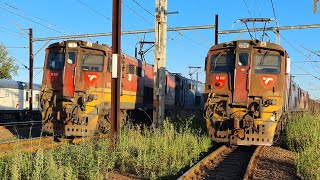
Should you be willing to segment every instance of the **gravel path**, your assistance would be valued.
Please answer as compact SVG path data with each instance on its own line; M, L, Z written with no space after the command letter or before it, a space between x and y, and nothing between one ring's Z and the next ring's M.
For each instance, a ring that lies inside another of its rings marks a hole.
M283 149L279 147L266 147L261 154L257 162L257 167L254 173L253 179L277 179L292 180L301 179L296 174L296 169L294 164L294 160L297 158L297 154L288 150Z

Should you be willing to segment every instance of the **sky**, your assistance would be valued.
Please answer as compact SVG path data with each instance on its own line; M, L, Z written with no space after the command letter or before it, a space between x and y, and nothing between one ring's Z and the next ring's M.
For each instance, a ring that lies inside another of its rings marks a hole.
M0 0L0 43L4 44L12 57L16 59L15 63L19 66L18 75L13 77L14 80L29 82L28 71L24 66L29 66L29 49L28 28L33 28L33 38L41 38L70 35L81 34L108 33L112 31L112 0L35 0ZM254 17L275 18L280 26L320 24L320 12L313 14L313 0L303 1L277 0L234 0L230 1L216 0L184 0L168 0L168 12L178 12L178 14L170 14L167 19L169 27L199 26L204 25L213 25L215 13L219 15L219 30L245 29L245 25L238 23L233 24L237 19ZM319 37L320 28L316 29L308 29L280 31L280 43L288 52L292 60L291 72L299 86L308 91L312 98L320 99L320 54ZM189 78L189 66L199 66L204 67L204 60L210 47L214 44L214 29L198 30L174 32L167 32L167 68L170 72L181 73ZM122 31L149 29L154 29L154 22L155 0L122 0ZM134 50L139 40L154 41L154 33L147 34L125 35L121 37L121 48L126 54L134 56ZM34 42L33 51L35 55L34 60L34 66L39 68L34 70L34 83L41 83L44 58L44 47L48 46L46 41ZM95 37L82 40L103 43L111 46L111 37ZM219 35L219 43L235 40L240 34ZM147 63L153 64L154 58L153 48L146 56ZM198 71L200 80L204 83L205 75L203 69ZM275 43L276 37L273 32L268 32L269 40ZM260 39L262 33L253 33L254 38ZM275 27L276 23L269 23L266 27ZM243 35L239 39L248 39L249 35ZM62 40L52 40L50 44ZM194 73L191 78L197 78Z

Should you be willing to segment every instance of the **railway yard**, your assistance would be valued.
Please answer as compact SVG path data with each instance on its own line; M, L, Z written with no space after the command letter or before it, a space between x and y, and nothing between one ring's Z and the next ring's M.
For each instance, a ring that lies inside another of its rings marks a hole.
M48 2L27 3L5 0L0 2L1 21L0 26L0 180L40 180L44 179L59 180L139 180L149 179L206 180L257 180L281 179L290 180L320 180L320 65L318 44L313 41L319 34L318 0L313 1L313 13L307 12L306 3L299 4L287 1L271 0L262 5L260 1L252 0L225 2L192 1L183 3L167 0L155 0L155 4L145 0L115 0L103 1L75 0L56 3ZM180 24L197 24L210 21L209 25L184 26ZM236 29L220 30L229 26L231 21ZM105 25L111 33L88 33L106 30ZM213 25L211 15L215 13ZM153 23L148 22L151 14ZM304 25L287 25L291 24L304 23ZM109 11L112 16L104 15Z
M277 142L274 146L234 146L230 147L222 144L216 144L211 147L207 144L203 146L199 157L193 157L192 164L185 164L185 166L172 174L169 173L161 177L160 173L154 174L154 178L183 179L301 179L297 172L296 165L298 154L292 151L286 150L284 141ZM105 145L109 144L108 137L104 136L99 137L67 139L61 138L55 140L52 136L42 137L36 137L19 139L16 135L11 135L17 138L8 142L2 142L0 145L0 158L5 158L14 157L19 154L25 154L32 158L28 153L35 153L35 158L39 152L44 153L53 153L57 148L57 152L63 150L65 154L70 153L65 149L78 149L74 146L79 146L78 150L84 148L84 146L100 146L92 144L92 140L97 141ZM100 175L113 179L143 179L147 177L151 177L150 169L143 173L139 172L139 168L145 169L134 163L135 170L130 170L130 165L126 164L127 168L123 169L118 165L122 161L120 157L113 163L118 164ZM138 144L127 143L128 149L118 150L118 153L124 153L124 151L131 153L134 148L137 154L133 156L140 156L141 151ZM124 137L135 135L139 140L143 136L147 136L151 132L146 131L144 135L137 136L138 131L130 132L127 130L122 134L124 142L128 142L130 137ZM163 133L157 134L154 136L163 136L167 139L178 135L173 132L170 126L166 127ZM167 148L177 148L177 143L182 140L177 138L177 140L172 140L171 145L164 147L163 144L159 143L161 151ZM175 159L175 153L168 155L162 155ZM158 142L151 142L145 138L148 146ZM26 124L22 125L20 123L19 127L29 129ZM34 170L30 168L30 178ZM83 155L90 152L84 149ZM35 127L34 131L39 131L39 127ZM201 141L197 141L196 144L204 144ZM173 136L164 135L171 132ZM110 153L110 149L104 149ZM107 161L112 161L111 159L107 158ZM184 149L190 152L191 149ZM96 159L91 160L97 163ZM151 134L149 138L154 138ZM159 157L158 161L161 161L161 157ZM25 174L20 177L26 177ZM164 159L167 163L171 164ZM126 157L131 159L132 157ZM0 167L3 167L3 163ZM192 132L192 130L187 131Z

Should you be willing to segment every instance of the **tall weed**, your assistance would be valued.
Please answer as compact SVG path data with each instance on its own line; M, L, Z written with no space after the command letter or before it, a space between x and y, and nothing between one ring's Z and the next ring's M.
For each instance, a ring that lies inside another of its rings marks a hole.
M121 129L120 142L116 148L110 148L110 144L108 139L82 143L78 145L65 145L55 149L47 150L40 150L34 154L22 153L18 151L12 156L0 159L0 179L43 179L47 180L72 179L105 179L110 171L114 169L127 173L133 174L141 178L155 179L178 175L180 170L185 167L193 165L197 160L200 153L206 151L210 146L210 139L205 135L199 134L200 131L195 131L188 126L184 126L183 130L178 130L173 124L166 121L162 128L146 127L144 128L132 126L125 126Z
M315 115L306 114L294 116L287 126L285 141L289 149L298 152L299 157L296 162L297 170L299 175L307 179L320 179L320 153L319 155L320 149L320 115Z

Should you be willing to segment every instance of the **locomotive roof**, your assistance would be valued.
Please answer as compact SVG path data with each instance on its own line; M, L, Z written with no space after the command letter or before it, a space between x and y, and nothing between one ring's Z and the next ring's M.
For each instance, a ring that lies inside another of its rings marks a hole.
M69 43L75 43L79 46L91 48L97 49L101 49L110 48L108 49L112 48L110 47L105 44L99 44L98 42L94 43L95 42L90 42L79 40L65 40L67 41L62 41L50 44L48 47L49 48L55 47L58 46L66 46L68 42Z
M265 42L257 40L239 40L235 41L226 42L218 44L217 44L211 47L210 50L223 49L229 48L231 47L235 47L242 42L248 43L256 48L273 49L275 49L285 51L283 47L277 44L272 43L268 42Z
M0 79L0 88L4 88L19 89L29 89L29 83L18 81L10 80ZM41 90L41 85L39 84L33 84L33 89L37 90Z

